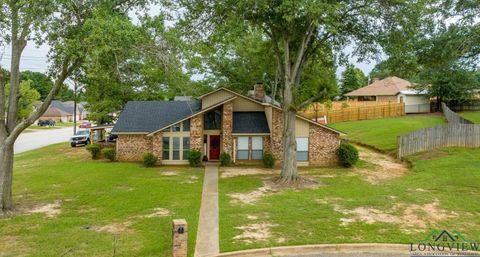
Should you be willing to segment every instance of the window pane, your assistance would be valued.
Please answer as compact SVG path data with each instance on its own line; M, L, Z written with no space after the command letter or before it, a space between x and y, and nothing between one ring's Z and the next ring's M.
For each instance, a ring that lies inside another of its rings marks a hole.
M173 137L173 154L172 159L175 160L179 160L180 158L180 138L178 137Z
M238 150L248 150L248 137L238 137Z
M308 151L297 151L297 161L308 161Z
M183 131L190 131L190 119L183 121Z
M221 129L221 110L217 109L204 114L204 129L207 130L214 130Z
M308 151L308 138L296 138L297 147L297 151Z
M248 150L238 150L237 153L237 159L240 160L248 160Z
M163 137L163 152L162 159L165 160L169 160L169 145L170 147L169 141L169 137Z
M181 127L181 124L179 123L172 126L172 131L175 132L179 132Z
M263 150L252 150L252 160L261 160L263 156Z
M263 137L252 137L252 150L262 150L263 148Z
M188 156L190 147L190 141L189 137L184 137L183 140L183 160L188 160Z

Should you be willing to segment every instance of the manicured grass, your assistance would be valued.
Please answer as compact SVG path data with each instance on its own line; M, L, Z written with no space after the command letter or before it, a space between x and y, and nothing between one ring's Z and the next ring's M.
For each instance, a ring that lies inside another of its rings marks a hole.
M431 127L444 123L444 117L437 114L431 114L427 115L410 115L392 118L359 121L345 122L330 124L328 125L346 133L348 139L357 141L374 146L380 149L389 151L397 148L397 137L404 134L420 129L420 128Z
M45 126L31 125L28 129L38 130L55 129L69 127L73 127L74 122L57 122L56 121L55 126Z
M467 112L460 112L459 114L463 117L477 124L480 124L480 111L469 111Z
M17 155L14 172L14 198L18 211L12 218L0 218L0 256L62 256L65 252L67 256L113 256L113 247L114 241L116 246L116 256L171 256L171 221L176 218L185 218L189 226L189 252L193 255L201 197L203 170L199 168L181 167L167 167L145 168L137 163L112 163L101 160L96 161L90 160L84 148L72 148L64 143ZM60 203L60 213L54 217L47 217L44 213L26 214L30 209L56 201ZM162 208L170 212L165 216L151 215L156 212L155 208ZM104 226L118 229L108 229Z
M221 252L284 245L297 245L331 243L411 243L423 240L431 229L439 229L458 230L466 239L477 240L480 236L480 205L476 204L480 196L480 149L461 149L452 148L421 154L411 157L414 169L407 174L389 181L373 184L366 182L359 173L354 170L339 168L313 168L303 170L304 177L317 178L321 183L320 188L295 190L289 189L265 195L253 204L233 202L229 194L243 192L251 192L260 187L263 179L269 179L268 175L242 176L221 179L219 184L220 196L220 222ZM415 218L407 218L408 222L404 225L396 223L375 221L370 223L361 220L357 220L346 225L342 224L343 219L350 219L356 215L339 212L339 208L350 211L360 208L371 208L387 214L385 219L393 216L401 219L404 215L404 208L412 207L412 212L420 219L427 215L452 215L438 220L425 218L424 228L414 222ZM269 228L271 237L265 240L254 240L251 244L234 237L241 235L245 225L271 223ZM425 206L437 201L438 205L428 212L413 205ZM397 205L404 206L398 210Z

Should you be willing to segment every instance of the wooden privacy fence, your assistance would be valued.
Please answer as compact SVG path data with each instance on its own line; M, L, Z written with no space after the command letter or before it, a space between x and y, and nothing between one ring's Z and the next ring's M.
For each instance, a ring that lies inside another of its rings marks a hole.
M448 123L452 123L470 124L474 124L473 122L464 118L451 110L450 109L446 104L442 102L441 104L442 106L442 110L445 116L448 121Z
M435 149L445 147L480 147L480 125L471 124L451 123L453 124L441 125L430 128L424 128L409 134L403 135L398 138L398 157L401 158L408 155L416 153Z
M332 123L346 121L366 120L371 119L376 119L390 117L395 117L405 115L405 107L404 103L377 103L366 105L352 106L341 108L332 108L331 110L321 107L323 108L310 107L306 110L300 113L301 115L313 120L323 118L325 115L328 123ZM348 102L349 106L352 102Z
M442 110L449 123L445 125L441 125L434 127L421 129L411 133L404 135L398 137L398 159L408 155L416 153L435 149L445 147L480 147L480 125L476 125L472 122L462 117L456 113L450 110L446 104L442 102Z

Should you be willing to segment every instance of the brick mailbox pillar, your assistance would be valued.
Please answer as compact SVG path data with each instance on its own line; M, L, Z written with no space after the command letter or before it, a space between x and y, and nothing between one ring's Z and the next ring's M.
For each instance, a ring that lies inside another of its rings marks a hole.
M173 227L172 236L172 243L173 241L172 250L172 256L175 257L187 257L187 242L188 236L187 223L185 219L174 219L172 223Z

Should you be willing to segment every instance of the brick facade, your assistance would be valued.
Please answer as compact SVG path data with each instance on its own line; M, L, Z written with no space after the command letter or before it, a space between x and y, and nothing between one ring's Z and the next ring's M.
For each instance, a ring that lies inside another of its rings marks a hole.
M233 156L233 139L232 135L233 121L233 104L232 102L228 102L223 105L222 118L222 151L227 153L231 156Z
M117 159L120 161L141 161L144 154L151 151L152 147L152 143L150 138L145 135L125 134L120 134L117 141Z
M191 118L190 137L190 149L195 150L203 151L203 114L199 114Z
M277 161L276 162L277 164L281 164L283 157L283 115L282 111L273 108L272 113L272 122L271 141L271 145L272 153Z
M152 144L151 142L152 147L151 152L155 155L156 155L158 159L157 164L161 164L162 163L163 147L163 133L159 132L161 133L157 133L151 137Z
M335 165L339 163L338 156L338 149L340 145L340 141L339 134L322 127L310 124L309 133L309 159L310 165L320 165L324 166L329 165Z

